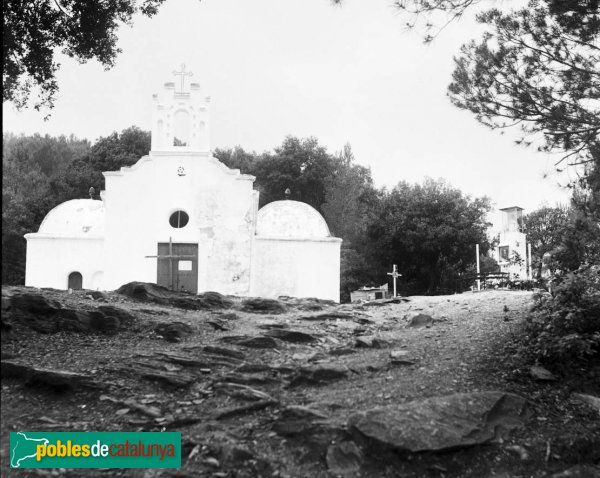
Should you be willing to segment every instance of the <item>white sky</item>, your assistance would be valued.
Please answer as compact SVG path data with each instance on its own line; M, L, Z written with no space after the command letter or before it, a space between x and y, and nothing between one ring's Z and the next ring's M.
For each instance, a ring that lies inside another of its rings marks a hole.
M401 180L420 182L424 176L442 177L471 196L490 196L497 207L520 205L526 213L545 203L568 202L569 192L558 187L552 164L557 158L514 145L519 131L508 131L504 136L479 124L470 113L453 107L445 93L453 68L452 56L458 53L460 45L479 36L480 28L469 17L449 26L432 45L424 45L420 34L404 30L405 19L391 5L391 0L346 0L342 8L332 6L328 0L168 0L155 18L136 17L133 28L123 27L119 34L119 46L123 51L113 69L105 72L96 61L81 65L63 56L58 77L60 92L50 120L45 122L37 111L16 112L12 106L3 104L3 130L17 133L72 134L92 140L134 125L150 131L151 96L167 81L175 81L171 72L184 62L206 94L211 96L211 143L213 148L238 146L259 152L279 146L286 135L314 136L331 152L339 151L349 141L358 162L371 168L376 185L392 186Z

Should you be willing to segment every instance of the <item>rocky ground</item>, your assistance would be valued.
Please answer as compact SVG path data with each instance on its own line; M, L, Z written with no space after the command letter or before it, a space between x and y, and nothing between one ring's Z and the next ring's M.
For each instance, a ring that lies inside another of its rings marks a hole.
M551 376L520 359L515 345L532 299L531 292L498 291L375 302L361 305L340 305L314 300L281 299L277 301L225 297L212 293L195 296L176 295L144 284L131 284L117 293L75 292L3 287L1 446L1 476L254 477L317 477L340 476L383 477L600 477L600 408L593 398L600 396L600 367ZM183 467L177 470L8 470L8 432L23 431L182 431Z

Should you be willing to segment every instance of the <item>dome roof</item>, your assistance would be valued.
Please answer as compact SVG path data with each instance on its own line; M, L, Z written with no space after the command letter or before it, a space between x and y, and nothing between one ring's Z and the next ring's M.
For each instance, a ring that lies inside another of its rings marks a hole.
M309 205L305 203L291 200L282 200L269 203L258 211L257 219L256 234L260 236L294 238L326 238L331 236L329 229L324 219L319 212Z
M48 213L40 226L38 233L50 235L63 236L98 236L104 234L104 206L103 201L99 200L85 199L74 199L63 203L57 206Z

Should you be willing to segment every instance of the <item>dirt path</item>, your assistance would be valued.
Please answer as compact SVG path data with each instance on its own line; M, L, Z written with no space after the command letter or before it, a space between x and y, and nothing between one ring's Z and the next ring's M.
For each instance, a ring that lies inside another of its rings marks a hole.
M600 368L574 378L567 376L550 383L533 382L528 373L529 364L520 362L515 344L531 301L531 292L494 291L435 297L412 297L406 302L376 306L329 306L288 302L284 313L261 314L244 312L240 299L228 310L191 311L132 300L116 294L108 294L105 302L94 301L83 293L43 292L43 296L74 310L94 311L100 305L109 305L130 312L136 319L115 335L68 332L41 335L13 320L13 331L3 336L3 358L27 365L80 372L104 387L100 390L75 389L58 392L43 386L26 385L21 378L2 378L2 476L7 475L8 432L22 430L91 431L154 430L182 431L184 463L182 470L61 470L60 476L97 476L168 477L205 476L228 477L257 476L289 477L330 476L327 451L333 444L352 439L347 430L348 417L356 412L461 392L493 391L512 392L529 400L534 413L527 425L500 442L447 452L400 453L360 442L360 467L353 476L460 477L487 477L550 476L580 463L591 465L600 461L600 416L572 398L573 391L600 396ZM190 327L179 342L168 342L155 331L160 324L184 323ZM413 317L419 313L433 317L433 322L420 327L407 327ZM128 400L159 410L156 418L123 403ZM232 409L265 402L263 409L226 416ZM53 476L53 470L34 470L17 473L10 476ZM276 348L256 348L242 341L259 337ZM310 372L331 366L336 369L320 382ZM3 297L22 293L24 289L3 288ZM299 405L319 416L297 416ZM238 357L222 355L224 348ZM308 335L289 335L290 330Z

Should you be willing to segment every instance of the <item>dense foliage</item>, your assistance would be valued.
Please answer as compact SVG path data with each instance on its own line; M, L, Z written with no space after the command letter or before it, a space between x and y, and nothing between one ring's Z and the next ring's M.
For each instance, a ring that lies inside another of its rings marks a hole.
M404 277L410 293L425 292L432 294L439 291L456 292L459 275L475 262L475 245L479 244L483 254L489 249L486 215L491 208L488 198L473 199L440 180L436 181L428 178L421 184L400 183L388 193L383 194L377 218L369 225L368 234L372 257L381 265L397 264Z
M3 3L3 101L12 101L18 108L28 105L32 92L36 97L34 104L35 108L51 107L59 88L55 76L60 66L55 59L56 52L60 51L82 63L95 58L106 68L112 67L120 50L117 46L117 30L121 25L130 23L133 15L138 12L148 16L154 16L163 0L110 0L106 1L68 0L38 0L34 1L12 0Z
M523 231L527 236L527 242L531 244L532 254L532 259L533 277L540 278L542 274L543 261L544 255L550 254L558 249L561 244L569 222L570 208L559 206L554 207L544 206L528 214L523 217Z
M594 266L582 266L578 270L567 273L558 279L552 294L543 294L539 297L534 310L528 318L527 332L525 343L527 354L536 360L552 366L582 364L600 359L600 266Z

